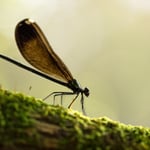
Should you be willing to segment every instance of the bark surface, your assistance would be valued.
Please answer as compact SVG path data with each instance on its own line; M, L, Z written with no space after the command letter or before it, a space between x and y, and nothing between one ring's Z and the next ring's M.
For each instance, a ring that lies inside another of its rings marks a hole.
M72 110L66 109L62 107L58 106L49 105L42 101L43 100L38 100L32 97L29 97L22 94L0 89L0 149L3 150L11 149L12 150L32 150L37 149L48 150L64 150L68 149L75 150L124 150L150 150L150 129L139 126L135 126L127 125L109 119L105 117L97 118L90 118Z

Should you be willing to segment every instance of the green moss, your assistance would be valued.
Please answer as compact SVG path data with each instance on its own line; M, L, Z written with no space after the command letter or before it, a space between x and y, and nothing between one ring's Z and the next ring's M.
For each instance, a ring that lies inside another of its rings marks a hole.
M49 149L50 145L52 145L54 149L75 149L79 150L83 149L90 150L148 150L150 149L150 129L138 126L126 125L109 119L105 117L99 118L90 118L83 115L70 109L66 109L62 107L58 106L49 105L42 101L31 97L26 96L20 93L14 93L1 89L0 92L0 150L2 147L14 149L21 148L24 144L24 150L26 146L28 150L29 149Z

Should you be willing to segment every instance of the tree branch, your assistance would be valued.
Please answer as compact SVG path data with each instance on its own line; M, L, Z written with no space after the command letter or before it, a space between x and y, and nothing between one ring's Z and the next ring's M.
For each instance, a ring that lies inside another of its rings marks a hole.
M135 150L146 150L150 149L150 129L138 126L126 125L109 119L105 117L95 119L84 116L81 114L70 109L66 109L62 107L58 106L49 105L42 101L36 99L32 97L28 97L20 93L13 93L9 91L0 89L0 149L3 150L11 149L12 150L19 150L17 149L26 150L40 149L44 150L48 149L53 150L65 150L69 149L74 150L88 150L86 149L92 150L96 149L97 150L128 150L126 149Z

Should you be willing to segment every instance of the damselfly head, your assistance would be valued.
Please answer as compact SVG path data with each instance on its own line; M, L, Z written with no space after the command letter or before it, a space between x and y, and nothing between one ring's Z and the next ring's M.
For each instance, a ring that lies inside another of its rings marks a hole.
M89 94L89 89L85 87L83 91L84 95L88 97L90 93Z

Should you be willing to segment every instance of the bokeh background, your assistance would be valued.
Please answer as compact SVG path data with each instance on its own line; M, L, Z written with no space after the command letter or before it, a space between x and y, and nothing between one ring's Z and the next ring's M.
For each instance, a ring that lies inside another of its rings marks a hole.
M15 43L14 32L15 27L18 22L25 18L31 18L37 22L42 29L56 53L62 58L74 76L80 83L83 87L86 86L90 89L90 94L89 98L85 98L85 105L88 116L93 117L101 117L106 116L112 119L120 121L127 124L137 125L150 126L150 49L150 0L115 0L111 1L107 0L62 0L64 1L56 0L0 0L0 53L8 56L25 64L30 66L22 57ZM24 93L38 98L42 98L54 91L69 91L66 88L56 84L15 66L5 61L0 60L0 84L3 88ZM80 99L78 99L71 108L76 110L81 111ZM63 102L64 107L67 107L73 97L69 96L65 96ZM48 103L52 103L52 97L46 100ZM61 104L58 97L56 103Z

